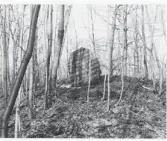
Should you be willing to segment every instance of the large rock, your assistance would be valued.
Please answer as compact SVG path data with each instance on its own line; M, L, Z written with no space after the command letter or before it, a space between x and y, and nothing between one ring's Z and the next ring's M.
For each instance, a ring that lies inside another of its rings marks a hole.
M88 83L89 77L89 66L90 50L82 47L83 48L78 49L71 53L69 60L68 65L69 76L71 81L74 85L83 85ZM101 73L99 60L96 58L92 57L94 55L91 55L91 79L91 83L96 83L100 81L100 75Z

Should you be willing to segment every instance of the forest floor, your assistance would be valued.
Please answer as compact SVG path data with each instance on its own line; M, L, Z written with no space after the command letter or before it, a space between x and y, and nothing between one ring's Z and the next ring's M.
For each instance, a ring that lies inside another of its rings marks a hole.
M103 89L103 83L99 84L95 86L91 86L90 97L89 103L86 102L87 91L87 87L76 87L66 88L58 87L56 96L54 93L50 96L50 104L51 102L50 109L44 110L44 87L39 87L35 94L34 102L36 106L34 114L35 115L34 119L30 122L28 115L28 104L26 101L22 104L21 109L21 120L22 124L21 133L21 137L34 138L102 138L166 138L166 96L165 91L160 95L153 92L142 87L142 85L149 87L153 87L149 81L141 82L137 79L130 79L125 81L124 91L121 102L117 106L116 104L119 100L121 89L121 83L120 78L113 80L110 84L111 86L110 109L108 112L106 111L107 107L107 100L101 100ZM14 130L15 110L13 110L11 118L9 124L9 129L10 137L14 137ZM3 100L1 95L0 102L0 110L2 111ZM107 96L107 89L106 94Z

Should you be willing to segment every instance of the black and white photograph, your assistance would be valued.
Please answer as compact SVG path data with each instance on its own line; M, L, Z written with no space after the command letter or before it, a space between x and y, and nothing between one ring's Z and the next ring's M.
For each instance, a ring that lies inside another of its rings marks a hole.
M33 4L24 2L16 3L0 4L0 138L63 138L67 139L71 138L102 139L166 139L167 135L166 128L166 107L167 85L167 45L166 30L167 26L166 11L166 4L149 3L145 4L127 3L104 3L99 4L86 2L81 4L77 3L40 3Z

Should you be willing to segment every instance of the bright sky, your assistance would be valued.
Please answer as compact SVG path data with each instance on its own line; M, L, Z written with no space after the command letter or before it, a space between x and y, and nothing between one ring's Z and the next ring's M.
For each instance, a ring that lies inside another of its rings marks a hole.
M88 11L87 5L73 5L69 27L70 35L73 39L74 41L75 39L75 34L74 25L77 32L78 38L78 40L90 40L90 35L89 37L90 31L92 29L87 28L90 27L90 20L89 18L90 14ZM95 11L99 14L97 15L93 15L95 19L95 39L97 40L102 39L106 39L107 35L107 26L106 22L101 18L103 18L107 20L106 7L106 5L91 5L97 10ZM154 25L156 29L155 30L155 35L154 40L155 38L155 43L158 54L160 57L164 56L167 52L167 48L165 45L165 39L163 35L163 31L161 19L160 18L162 4L158 6L157 15L157 19L155 24ZM156 5L148 5L148 7L150 18L152 21L151 22L154 22L155 13L156 9ZM146 37L149 36L150 36L149 27L147 23L150 22L147 17L145 17L145 25ZM130 16L128 17L129 25L129 26L132 25L132 17ZM149 37L147 40L148 45L149 47ZM84 45L84 43L80 43L80 46ZM164 17L164 21L166 18L167 17Z
M90 31L91 29L87 27L90 27L90 14L88 11L88 5L85 4L93 1L79 1L83 4L74 4L73 6L69 24L69 30L68 34L69 38L69 45L71 42L71 48L74 48L74 46L76 42L76 32L77 34L79 43L79 47L81 47L81 46L90 48L92 44L90 42ZM95 40L101 45L103 45L101 48L105 48L104 47L105 44L106 46L107 30L107 23L101 18L107 19L107 8L105 4L101 3L100 4L102 5L92 5L92 7L96 9L97 15L93 14L93 18L95 19L94 25L95 35ZM155 39L155 44L158 55L161 59L162 60L163 59L165 54L167 54L167 48L165 44L165 40L163 34L162 25L161 20L157 18L157 22L158 21L155 25L156 28L155 33L156 35L154 41ZM149 13L152 20L155 15L156 7L155 3L151 5L148 5ZM159 17L160 19L161 10L162 4L158 9L157 13L157 17ZM148 30L148 24L145 24L146 32L146 36L150 36L150 34ZM30 3L35 2L30 0L26 2L27 1L21 1L17 0L17 2L22 3ZM66 51L64 48L63 53L62 60L65 59L66 61ZM128 21L129 21L128 25L130 26L132 22L132 17L128 17ZM134 1L133 3L137 2L138 3L142 2L140 3L150 2L150 0L146 0L148 1ZM108 58L107 51L103 56L107 58ZM47 3L51 3L56 2L48 0ZM149 22L146 16L145 18L145 22ZM109 3L112 1L108 1L108 2L104 0L104 3ZM11 3L11 1L9 0L4 1L7 2ZM122 1L121 3L127 3L127 1ZM149 47L149 40L147 40L148 44ZM165 15L164 20L166 20L166 16ZM13 3L16 0L12 0ZM119 0L116 2L120 3L120 2ZM41 4L44 1L40 1ZM100 1L96 1L97 4ZM60 1L56 1L58 4L59 2ZM71 3L77 3L75 2L77 1L73 2ZM161 1L161 0L158 2L160 3ZM60 3L64 2L62 1L60 2ZM166 23L165 21L165 25L166 27Z

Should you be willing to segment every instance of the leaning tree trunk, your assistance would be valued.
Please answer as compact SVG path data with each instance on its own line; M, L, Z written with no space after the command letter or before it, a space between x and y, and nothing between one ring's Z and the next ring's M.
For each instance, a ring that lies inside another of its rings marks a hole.
M52 91L54 87L55 88L56 88L57 76L57 71L59 66L61 51L62 46L63 42L64 34L64 5L61 5L60 10L60 21L58 31L57 46L54 46L58 48L57 49L55 53L54 61L53 61L52 76Z
M39 13L40 7L40 5L36 5L34 8L34 11L32 16L30 28L29 37L26 53L24 54L23 61L21 63L18 73L16 80L15 78L15 83L13 88L12 91L7 108L4 114L3 115L2 120L3 118L2 129L2 137L8 137L8 131L7 133L8 128L8 124L9 118L14 106L18 93L19 90L25 73L30 59L32 55L35 39L36 27Z

